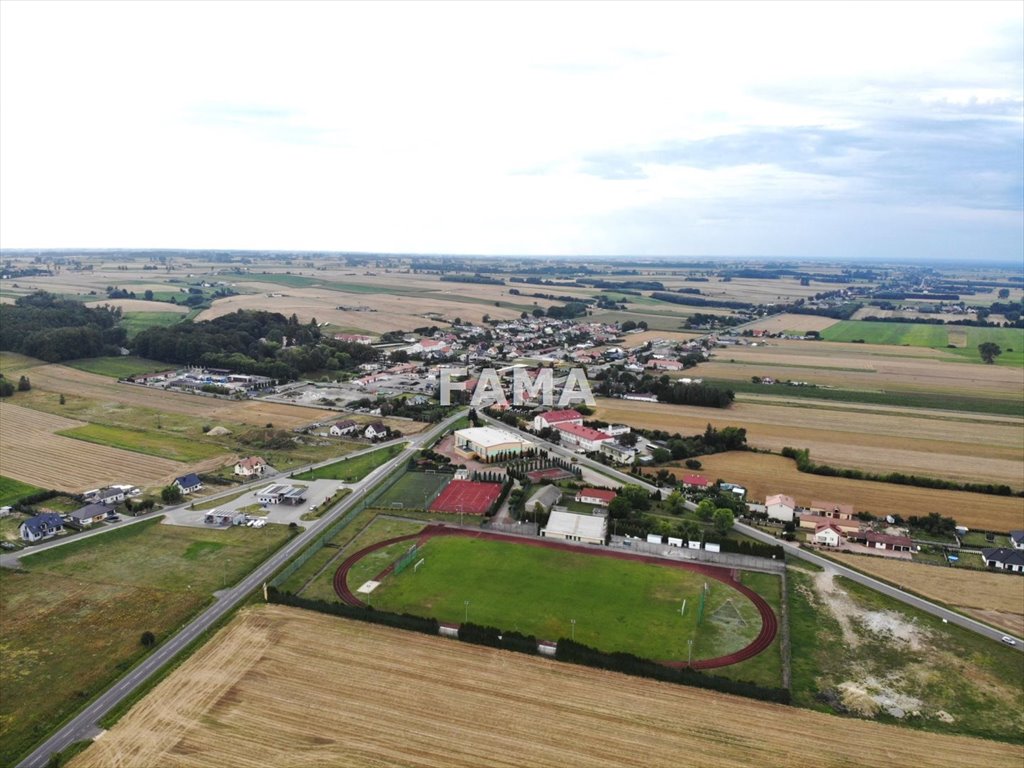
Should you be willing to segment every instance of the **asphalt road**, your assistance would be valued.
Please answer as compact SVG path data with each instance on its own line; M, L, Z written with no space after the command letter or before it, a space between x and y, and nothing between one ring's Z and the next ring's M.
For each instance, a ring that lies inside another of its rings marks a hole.
M783 546L787 556L805 560L902 602L981 635L1000 642L1003 636L1009 636L1006 632L998 630L929 601L903 591L897 588L828 559L822 557L809 550L781 540L759 530L741 523L735 523L734 527L743 534L766 543ZM1024 652L1024 639L1017 637L1016 650Z
M460 412L419 435L401 439L410 443L407 449L357 483L352 484L353 492L318 520L312 521L304 531L290 541L234 586L216 593L213 604L161 645L52 735L18 764L18 768L43 768L53 753L64 749L74 742L93 738L102 731L98 724L103 717L177 655L197 637L235 607L253 591L260 588L273 574L311 542L324 528L328 527L360 500L370 488L403 462L407 461L412 453L446 429L461 416ZM41 547L33 547L32 552L40 551ZM81 535L71 539L80 540Z

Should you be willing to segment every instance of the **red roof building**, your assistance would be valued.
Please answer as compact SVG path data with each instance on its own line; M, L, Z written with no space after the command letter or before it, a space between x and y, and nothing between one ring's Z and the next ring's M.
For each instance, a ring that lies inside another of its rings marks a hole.
M689 487L704 488L709 485L708 479L700 475L689 474L684 476L682 480L683 484Z
M608 506L617 496L617 492L606 489L583 488L576 495L575 500L582 503L593 504L601 506Z

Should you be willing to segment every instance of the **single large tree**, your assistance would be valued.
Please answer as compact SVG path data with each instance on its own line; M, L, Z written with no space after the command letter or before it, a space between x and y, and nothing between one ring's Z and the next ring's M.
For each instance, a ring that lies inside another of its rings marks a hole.
M1002 352L1002 351L998 344L991 342L985 342L978 345L978 350L982 360L987 364L994 364L995 360Z
M731 510L724 508L719 508L714 512L713 521L713 526L716 532L723 535L733 528L734 520L734 516Z

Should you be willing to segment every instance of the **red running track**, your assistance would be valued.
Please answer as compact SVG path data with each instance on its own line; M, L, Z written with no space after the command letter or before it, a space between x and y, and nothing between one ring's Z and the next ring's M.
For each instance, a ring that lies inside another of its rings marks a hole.
M612 550L584 549L568 543L541 538L521 538L483 531L457 529L439 525L429 525L422 532L387 539L366 547L352 554L342 562L334 576L334 591L344 603L354 606L366 606L347 586L347 576L351 568L366 555L399 542L416 539L423 541L439 536L462 536L592 555L680 568L702 574L728 585L748 598L756 606L762 621L761 631L749 645L731 654L719 657L694 661L689 666L695 669L709 669L727 666L752 658L768 648L774 640L778 630L778 620L771 608L761 596L741 583L732 580L733 570L699 563L673 561L651 556ZM688 667L687 661L663 661L668 666L679 668ZM381 573L382 577L388 575L393 568L393 563Z

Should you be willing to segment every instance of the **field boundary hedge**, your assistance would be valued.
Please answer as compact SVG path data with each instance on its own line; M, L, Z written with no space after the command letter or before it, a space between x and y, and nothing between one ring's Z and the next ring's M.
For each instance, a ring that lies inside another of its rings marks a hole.
M744 681L737 681L687 668L674 668L652 660L621 652L605 652L562 637L557 642L555 659L559 661L699 688L787 705L791 702L790 691L785 688L771 688ZM271 586L267 591L268 602L435 636L441 635L441 624L436 619L384 611L368 606L351 606L343 603L302 597ZM533 636L467 622L459 625L457 639L463 642L533 655L539 655L539 641Z
M960 483L943 479L893 472L885 475L856 469L844 469L816 463L811 461L808 449L799 449L786 446L781 450L781 455L794 460L798 471L812 474L858 480L863 480L935 489L959 491L1001 496L1024 496L1024 491L1014 492L1010 486L1002 484Z

